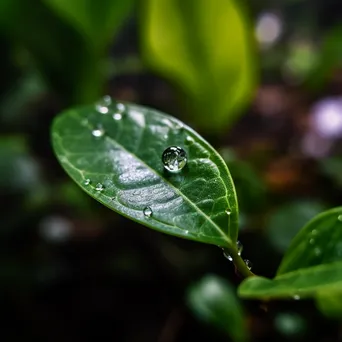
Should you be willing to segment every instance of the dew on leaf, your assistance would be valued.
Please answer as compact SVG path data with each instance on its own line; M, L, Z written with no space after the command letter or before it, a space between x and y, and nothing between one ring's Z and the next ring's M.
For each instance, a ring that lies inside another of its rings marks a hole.
M194 143L194 139L190 136L187 136L185 140L185 143L188 145L190 145Z
M143 209L143 213L145 217L149 217L148 218L152 216L153 212L151 208L150 207L146 207Z
M252 262L250 260L246 259L244 259L244 261L248 269L251 270L252 268Z
M89 185L91 182L91 180L89 179L85 179L84 181L84 185Z
M236 244L237 248L237 252L240 257L243 250L243 246L241 242L239 241L238 240Z
M121 103L117 103L116 108L118 112L123 113L121 112L125 111L125 105Z
M103 184L99 183L97 184L96 185L95 190L98 191L103 191L104 189L104 188Z
M113 115L113 119L117 121L121 120L122 118L122 114L120 113L114 113Z
M112 101L110 96L106 95L95 104L95 107L98 112L102 114L107 114L109 112L109 108L108 108L111 104Z
M225 212L227 215L231 215L232 212L230 208L227 208L225 211Z
M92 131L92 135L97 138L102 137L105 133L104 129L101 127L99 127L97 128Z
M165 169L170 172L178 172L184 168L187 162L187 157L186 153L181 147L175 146L170 146L163 152L162 157L162 161Z

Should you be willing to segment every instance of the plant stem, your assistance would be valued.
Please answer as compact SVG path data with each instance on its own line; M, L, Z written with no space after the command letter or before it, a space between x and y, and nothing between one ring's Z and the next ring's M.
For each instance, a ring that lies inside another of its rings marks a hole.
M245 278L253 276L255 276L256 275L252 272L251 272L244 261L238 253L237 248L231 247L227 247L224 249L226 249L233 260L233 262L238 272Z

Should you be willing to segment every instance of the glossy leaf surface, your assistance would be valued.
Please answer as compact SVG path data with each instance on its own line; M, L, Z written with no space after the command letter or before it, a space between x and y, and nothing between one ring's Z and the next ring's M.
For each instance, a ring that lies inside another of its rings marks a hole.
M336 261L342 261L342 207L338 207L324 212L318 215L307 224L297 235L293 240L282 261L277 273L279 275L299 269L306 268L322 264L327 264Z
M342 262L333 263L311 267L306 269L302 269L278 276L272 280L262 277L251 277L246 279L239 287L239 293L241 297L253 299L276 299L274 298L299 299L309 297L314 297L321 291L332 291L341 289L342 285Z
M53 124L52 137L55 153L67 173L90 195L111 209L142 224L165 233L206 243L229 246L237 239L238 208L234 186L226 165L216 151L193 130L174 118L154 110L130 104L118 104L114 103L105 109L101 106L102 115L93 105L67 111L58 116ZM164 151L171 146L181 147L187 155L187 164L179 173L167 172L161 160Z
M236 289L232 286L226 280L214 275L207 275L197 283L190 287L187 297L188 305L196 316L201 320L216 327L231 337L233 341L240 342L247 340L247 330L245 324L243 310L241 304L236 296Z
M151 69L167 79L179 88L184 96L187 108L194 116L197 124L207 129L218 130L223 128L237 117L240 109L248 103L254 89L256 69L256 54L254 50L252 32L246 15L239 1L215 0L211 1L203 0L192 1L172 0L146 0L142 2L142 14L140 20L141 43L144 60Z

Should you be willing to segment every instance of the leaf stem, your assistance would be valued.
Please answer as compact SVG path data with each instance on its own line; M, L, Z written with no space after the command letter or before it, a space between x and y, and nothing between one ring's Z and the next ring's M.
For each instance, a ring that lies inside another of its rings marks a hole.
M233 260L234 265L239 273L240 274L245 278L253 276L255 276L255 274L249 269L239 253L236 247L230 246L232 247L228 247L224 248L226 249Z

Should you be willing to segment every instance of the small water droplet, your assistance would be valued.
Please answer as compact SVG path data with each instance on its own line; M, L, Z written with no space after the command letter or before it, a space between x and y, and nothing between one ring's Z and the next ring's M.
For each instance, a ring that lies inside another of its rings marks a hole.
M98 112L102 114L107 114L109 110L108 106L109 107L111 105L112 101L110 96L106 95L100 100L96 103L95 107Z
M125 105L122 103L117 103L116 107L117 111L121 113L125 111Z
M113 119L117 121L121 120L122 118L122 114L120 113L114 113L113 115Z
M81 120L81 125L83 126L87 126L89 122L87 118L85 118Z
M185 230L185 234L188 234L190 232L187 230Z
M296 294L294 296L293 294L293 299L296 300L300 300L300 296Z
M168 139L168 135L166 134L162 137L166 140Z
M187 145L190 145L194 143L194 139L190 136L187 136L185 142Z
M165 169L169 171L170 172L178 172L184 168L187 162L187 157L186 152L180 147L176 146L172 146L170 147L169 147L163 152L162 157L162 161Z
M181 131L183 128L183 124L180 122L178 122L174 124L174 129L177 131Z
M84 185L89 185L91 182L91 180L89 179L85 179L84 181Z
M316 229L313 229L311 232L312 235L317 235L317 233L318 233Z
M236 244L237 246L237 251L239 256L241 256L241 254L243 250L243 246L241 242L239 241L238 240Z
M97 138L102 137L105 133L104 129L101 127L99 127L97 128L92 131L92 135Z
M309 241L309 242L312 246L315 242L315 239L311 238Z
M103 191L104 189L104 188L103 184L99 183L97 184L96 185L95 190L98 191Z
M338 220L341 222L342 222L342 214L338 216Z
M233 259L229 253L227 253L223 248L223 254L226 259L228 259L231 263L233 260Z
M231 215L232 212L230 208L227 208L225 211L225 212L227 215Z
M244 261L248 269L251 270L252 268L252 262L250 260L246 259L244 259Z
M143 213L145 217L149 217L148 218L152 216L153 212L151 208L150 207L146 207L143 209Z

